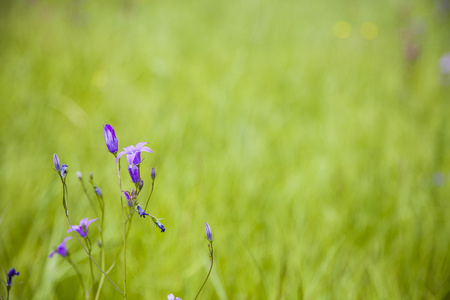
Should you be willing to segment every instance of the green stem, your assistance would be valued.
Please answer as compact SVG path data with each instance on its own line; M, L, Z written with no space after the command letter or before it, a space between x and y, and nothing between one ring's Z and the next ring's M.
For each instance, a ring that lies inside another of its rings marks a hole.
M95 283L95 277L93 272L92 261L91 259L90 261L90 269L92 280L92 287L94 287ZM92 249L92 245L90 240L87 236L86 239L87 242L86 242L88 249L90 257L93 254L91 254Z
M144 210L145 212L147 209L147 207L149 203L149 201L152 195L154 187L154 180L152 180L152 186L151 191L147 200Z
M101 218L100 235L101 243L100 252L100 256L102 267L103 270L105 268L105 264L104 245L103 233L104 223L104 202L102 197L100 198L97 194L97 197L99 201L100 204L101 202ZM100 294L103 285L105 274L102 273L101 279L98 287L95 299L97 300Z
M213 265L213 249L212 242L208 245L210 245L210 268L206 278L197 294L194 300L196 300L200 293L207 281L210 275Z
M120 172L120 159L117 165L117 175L118 173L120 192L121 190L120 196L122 212L123 228L124 229L123 234L124 241L123 244L123 257L124 265L123 263L124 269L123 271L124 275L124 287L123 298L126 299L126 243L127 233L125 215L123 201L123 199Z
M88 295L87 295L85 286L83 282L82 277L80 272L76 266L69 257L67 257L67 261L71 264L77 274L81 284L83 290L84 296L85 294L85 299L88 299Z
M88 251L74 231L72 231L72 235L77 239L79 243L87 254L91 260L97 267L106 277L121 295L123 295L122 291L116 285L96 262L89 253ZM63 184L63 205L65 209L65 214L70 228L72 226L70 220L68 212L67 205L66 201L68 197L68 194L67 187L63 178L61 178L61 180Z

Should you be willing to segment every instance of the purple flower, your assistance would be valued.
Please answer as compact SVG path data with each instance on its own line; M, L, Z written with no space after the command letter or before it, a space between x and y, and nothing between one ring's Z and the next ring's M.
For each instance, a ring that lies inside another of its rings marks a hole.
M95 186L94 189L95 193L100 197L102 197L102 193L100 188Z
M80 171L76 171L78 172L76 173L79 180L82 180L82 173Z
M208 241L212 242L213 236L212 238L212 233L210 227L208 223L205 223L205 230Z
M108 149L112 154L116 154L118 150L118 140L115 134L115 132L112 126L108 124L107 124L103 126L104 130L104 135L106 144Z
M55 251L51 252L49 256L49 258L51 258L55 255L53 254L58 254L63 257L67 257L68 255L68 251L65 244L66 244L67 241L71 239L71 237L66 237L61 244L59 244Z
M182 300L182 299L178 297L174 298L176 297L172 294L169 294L167 297L168 300Z
M152 166L151 172L151 176L152 180L154 180L156 176L156 172L154 168Z
M65 178L66 174L67 176L67 171L68 165L66 164L62 164L60 168L60 174L62 178Z
M143 217L146 218L144 217L150 215L148 214L144 211L140 205L137 205L136 208L140 217Z
M70 229L66 231L69 232L75 231L82 237L87 237L88 231L87 226L98 219L96 218L88 221L88 218L85 218L80 221L79 225L72 225Z
M140 164L141 160L140 153L142 151L153 153L153 151L149 148L143 146L148 143L146 142L140 142L142 143L138 143L135 148L133 145L123 148L124 151L120 152L117 157L116 162L116 163L119 161L120 157L126 154L127 156L128 163L137 165Z
M159 227L160 230L161 228L161 232L165 232L165 228L164 225L157 220L153 222Z
M139 172L139 168L134 164L130 164L128 167L128 170L133 183L138 183L139 181L140 176Z
M15 276L20 275L19 271L18 273L13 267L12 270L11 268L7 274L8 279L7 280L7 285L9 288L12 284L12 278Z
M53 158L54 165L57 172L60 173L61 169L60 162L58 157L56 153L54 153Z
M135 198L135 193L133 189L131 189L131 193L127 191L123 191L124 194L127 200L127 203L129 207L132 207L133 205L133 201Z

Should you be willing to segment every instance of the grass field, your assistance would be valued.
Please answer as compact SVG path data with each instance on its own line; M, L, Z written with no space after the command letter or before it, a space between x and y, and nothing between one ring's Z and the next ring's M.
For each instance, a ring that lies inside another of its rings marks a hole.
M185 300L194 298L210 267L203 223L209 222L214 237L215 265L200 299L450 299L450 85L444 86L439 61L450 48L450 13L438 7L438 1L270 1L266 0L230 1L38 1L5 2L0 3L0 190L0 270L2 275L14 266L20 273L12 285L10 299L84 299L79 282L71 267L60 256L48 259L49 253L67 236L60 181L53 168L52 156L55 151L68 166L69 210L75 223L84 217L95 218L75 174L80 170L86 180L93 171L95 182L102 190L106 201L105 231L106 264L111 264L122 241L120 194L114 159L105 146L102 125L113 124L119 140L119 149L145 140L154 153L143 153L142 174L145 196L150 191L150 169L155 166L157 175L149 212L161 218L167 232L161 234L149 219L135 218L127 244L127 299L165 299L172 293ZM75 239L66 243L88 284L90 278L88 258ZM106 281L100 299L122 299L121 295ZM122 255L110 276L122 288ZM122 173L124 187L133 187L125 169ZM99 231L94 225L89 234L98 240ZM0 295L6 300L6 288L0 287Z

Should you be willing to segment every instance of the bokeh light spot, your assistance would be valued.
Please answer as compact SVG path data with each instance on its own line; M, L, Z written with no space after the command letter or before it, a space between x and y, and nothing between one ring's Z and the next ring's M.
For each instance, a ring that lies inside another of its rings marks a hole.
M336 36L341 39L344 39L349 37L351 33L351 26L348 22L342 21L335 23L333 27L333 31Z
M364 38L368 40L372 40L376 38L378 34L378 28L374 23L370 22L366 22L362 24L360 30L361 34Z

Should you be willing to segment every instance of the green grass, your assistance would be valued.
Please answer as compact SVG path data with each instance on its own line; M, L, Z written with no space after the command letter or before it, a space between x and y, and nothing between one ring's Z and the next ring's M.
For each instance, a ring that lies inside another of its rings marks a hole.
M13 266L22 274L15 279L10 299L82 299L76 275L59 256L49 260L48 255L66 235L67 226L61 201L61 184L53 169L52 156L56 151L63 163L68 163L69 209L73 220L94 216L74 174L79 170L86 177L93 171L96 184L101 187L106 200L105 241L109 264L121 242L121 211L115 164L104 143L102 125L109 123L115 126L120 148L146 140L155 154L143 154L144 193L149 193L151 166L159 172L149 212L162 218L167 231L162 235L148 219L135 219L128 244L128 299L165 299L171 292L185 300L194 298L210 266L203 224L209 222L214 236L215 266L200 299L445 299L450 297L450 168L449 87L441 87L438 60L450 47L448 36L450 21L438 18L434 6L406 1L254 1L69 1L18 1L13 4L0 4L0 107L1 111L0 160L0 269L3 274ZM415 62L408 62L403 55L406 28L417 28L413 40L419 44L422 52ZM73 258L89 279L88 260L75 240L67 242ZM377 25L379 34L373 41L364 40L358 29L367 20ZM349 39L338 39L333 32L333 24L344 20L353 27ZM105 282L101 299L122 299L110 284ZM123 288L121 260L110 276ZM433 185L433 177L439 171L447 178L441 186ZM132 187L126 173L122 173L126 187ZM95 239L99 233L94 226L91 233Z

